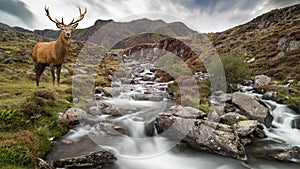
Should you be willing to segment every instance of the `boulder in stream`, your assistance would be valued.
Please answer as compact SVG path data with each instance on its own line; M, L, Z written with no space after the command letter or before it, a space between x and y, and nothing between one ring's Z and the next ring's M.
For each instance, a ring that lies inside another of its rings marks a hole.
M277 92L271 91L267 91L269 92L264 93L262 97L262 99L268 100L277 101L277 94L278 96Z
M256 100L253 98L252 97L240 92L236 92L232 94L232 103L236 105L242 110L241 113L251 119L257 120L262 123L263 123L268 127L270 127L272 122L273 118L267 108L261 104Z
M113 162L117 160L117 158L110 152L103 150L102 150L88 154L76 157L73 157L64 159L54 160L53 162L53 166L57 168L79 168L96 167L100 168L106 165L112 164Z
M239 159L243 159L245 155L245 151L244 147L241 143L239 137L231 126L223 124L190 118L186 118L185 112L181 117L179 112L176 112L176 115L171 112L165 112L159 114L156 119L155 124L158 134L171 139L175 140L182 139L180 141L196 149L209 151L214 153L231 157Z
M265 75L257 75L256 77L255 75L254 87L257 87L255 88L265 85L267 85L271 82L271 78Z
M258 124L259 124L257 120L244 120L246 121L241 121L234 125L234 127L236 131L237 132L239 137L244 137L253 133L258 126Z
M220 122L225 124L232 125L241 121L249 119L247 117L238 113L234 112L230 112L228 113L227 113L221 116L220 118Z
M103 114L108 114L114 116L122 116L123 114L119 107L113 106L109 106L107 107L102 110Z
M179 106L173 106L168 110L170 110L170 114L174 114L172 115L177 116L184 118L197 119L202 119L206 116L208 115L204 112L200 110L193 107L185 106L187 107Z
M65 125L71 128L74 125L78 124L81 119L86 119L87 117L87 113L83 110L79 108L77 108L73 107L69 109L65 112L60 114L58 118L58 123Z
M280 161L291 162L289 161L296 162L300 163L300 147L294 146L283 150L278 150L270 153L269 156Z

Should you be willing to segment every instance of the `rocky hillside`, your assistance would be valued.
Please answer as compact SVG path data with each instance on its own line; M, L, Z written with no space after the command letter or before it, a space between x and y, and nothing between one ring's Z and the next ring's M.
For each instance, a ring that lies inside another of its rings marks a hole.
M300 8L300 4L293 6L281 9L277 9L262 15L245 24L233 28L223 32L215 33L208 35L220 54L236 51L241 52L251 67L255 68L255 74L266 74L280 80L293 79L299 81L300 79Z
M232 52L237 52L241 54L251 67L255 69L255 74L265 74L275 78L277 80L288 80L292 79L296 82L300 80L300 30L300 4L285 8L274 10L258 17L247 23L222 32L206 34L213 43L220 55ZM161 35L157 36L146 32L157 32L164 34L172 35L182 41L198 37L196 32L190 29L181 22L167 23L161 20L152 21L147 19L140 19L134 21L121 23L110 20L97 20L93 26L83 29L78 29L73 32L73 38L78 40L85 41L89 39L99 28L103 27L102 31L97 37L95 43L99 42L104 46L114 45L114 48L122 49L139 45L142 43L156 43L160 41L165 37ZM58 30L34 30L32 33L52 38L56 38L60 32ZM16 27L11 27L1 23L0 30L18 31L25 32L31 31ZM122 41L117 41L117 38L122 38Z
M112 20L97 20L93 26L83 29L78 29L73 32L73 38L77 40L83 41L87 41L95 32L105 25L107 26L101 31L101 36L99 36L99 41L102 41L102 45L106 45L105 46L114 44L116 39L121 37L122 39L128 37L143 33L151 32L171 35L174 37L183 37L187 36L190 37L196 32L188 28L187 26L180 22L167 23L161 20L154 20L154 21L147 19L141 19L128 22L116 22ZM56 38L60 31L45 29L47 30L34 30L33 32L36 34L52 38ZM150 42L155 42L150 38L148 38ZM146 36L142 38L147 38ZM137 43L132 44L136 45ZM124 46L119 46L122 47Z

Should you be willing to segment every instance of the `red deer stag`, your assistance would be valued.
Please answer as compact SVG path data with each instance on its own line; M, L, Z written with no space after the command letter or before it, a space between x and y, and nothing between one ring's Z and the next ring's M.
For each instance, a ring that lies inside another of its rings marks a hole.
M53 85L54 87L55 81L55 77L54 70L56 66L57 83L59 87L60 76L62 65L63 63L66 59L68 55L71 43L71 31L77 27L79 22L83 19L87 11L87 9L82 13L81 9L78 6L80 15L78 19L74 22L74 18L70 24L64 24L63 19L63 17L61 22L60 22L56 19L52 19L49 13L49 8L45 7L46 15L51 21L55 23L58 28L62 30L57 40L49 42L38 42L35 46L32 51L32 58L33 60L36 73L36 84L38 88L39 86L39 79L45 68L45 67L50 66L50 68L52 76Z

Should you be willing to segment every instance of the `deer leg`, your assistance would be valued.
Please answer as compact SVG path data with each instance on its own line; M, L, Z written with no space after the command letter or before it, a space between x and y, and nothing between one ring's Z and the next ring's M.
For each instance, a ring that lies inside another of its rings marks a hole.
M35 63L34 69L35 67L36 77L36 86L39 87L39 83L40 73L40 65L36 64Z
M62 65L58 65L60 66L57 66L57 72L56 70L57 78L57 84L59 87L60 77L60 76Z
M55 77L54 70L54 66L52 65L50 65L51 75L52 73L52 77L53 87L55 83Z
M46 66L45 65L41 65L40 64L39 69L38 73L39 71L38 78L38 82L39 84L39 80L44 71Z

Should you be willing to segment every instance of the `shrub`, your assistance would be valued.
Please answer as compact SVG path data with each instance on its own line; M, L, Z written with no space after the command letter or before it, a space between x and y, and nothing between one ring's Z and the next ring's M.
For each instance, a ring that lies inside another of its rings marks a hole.
M252 73L252 71L247 65L247 64L241 56L241 55L237 53L235 54L226 54L221 56L221 59L226 77L226 80L228 85L232 85L234 86L241 83L245 80L249 79Z
M51 100L55 100L54 93L50 92L46 90L41 90L34 92L34 96L37 97L38 97L49 100L50 99Z
M35 159L39 154L38 152L40 147L39 138L37 135L27 130L23 130L15 133L0 133L0 166L5 166L9 165L18 166L22 166L33 167L35 163Z
M30 116L31 117L37 117L41 115L51 116L51 113L44 107L38 104L41 104L34 101L36 99L28 99L23 105L22 103L21 109L23 113Z
M21 117L18 113L18 112L11 110L0 110L0 129L1 131L5 131L13 129L17 129L18 127L16 126L21 125L22 121Z

